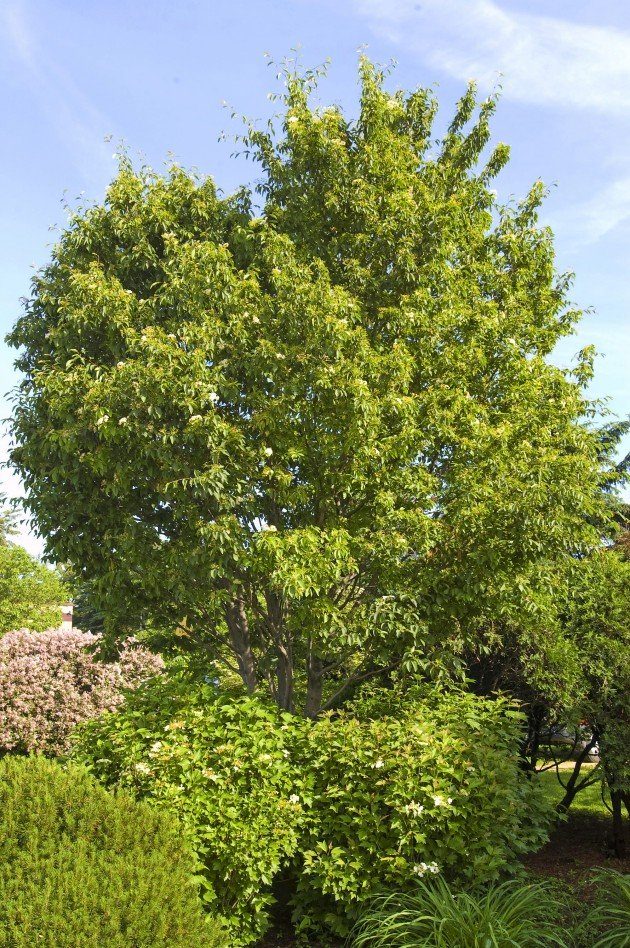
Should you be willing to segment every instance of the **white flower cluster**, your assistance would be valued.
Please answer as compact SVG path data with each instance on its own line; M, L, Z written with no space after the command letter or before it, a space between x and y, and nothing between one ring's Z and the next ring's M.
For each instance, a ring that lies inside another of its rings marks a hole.
M411 802L403 807L404 812L410 815L418 817L420 816L424 809L424 806L412 800Z
M380 758L379 758L371 765L373 769L380 769L384 767L384 761Z
M439 795L435 795L433 798L434 804L436 807L448 805L452 805L453 799L450 797L445 800L444 796Z
M413 866L413 872L418 876L422 877L428 873L437 874L440 870L436 862L428 863L422 862Z

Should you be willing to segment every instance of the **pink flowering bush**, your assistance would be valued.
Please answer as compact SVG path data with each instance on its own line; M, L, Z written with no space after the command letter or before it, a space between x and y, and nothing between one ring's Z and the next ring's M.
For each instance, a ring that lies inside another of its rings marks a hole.
M116 662L101 661L95 651L100 636L76 630L50 629L40 633L22 629L8 633L0 639L0 752L41 753L49 756L62 754L68 749L70 735L76 725L120 705L125 689L137 687L148 678L160 672L163 667L162 659L131 640L125 644Z

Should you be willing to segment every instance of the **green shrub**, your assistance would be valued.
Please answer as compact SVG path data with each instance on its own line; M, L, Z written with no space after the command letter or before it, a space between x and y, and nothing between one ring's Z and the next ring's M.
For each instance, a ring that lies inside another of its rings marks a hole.
M420 882L413 892L386 894L375 899L356 925L351 938L354 948L465 948L537 948L566 945L557 923L562 909L549 887L538 884L524 884L513 880L489 886L486 891L478 895L465 892L454 893L443 879L438 878L431 883Z
M145 804L138 804L126 794L112 795L99 785L84 769L73 765L65 769L60 764L37 757L5 758L0 763L0 947L5 948L31 948L35 945L51 948L159 948L217 948L228 944L219 924L203 913L194 876L196 861L182 840L177 822Z
M601 931L599 936L593 935L592 948L630 948L630 874L623 874L610 870L597 872L598 887L594 907L587 919L587 927L590 932Z
M202 862L207 891L206 902L229 920L232 946L254 942L268 926L267 909L272 901L271 883L278 870L297 849L303 818L301 787L293 761L293 743L309 725L261 700L241 695L219 695L213 687L176 678L149 685L130 697L124 709L85 725L74 753L107 785L121 784L141 797L147 797L176 812L185 825Z
M314 725L307 737L306 764L312 779L312 801L301 849L296 903L303 930L323 922L339 934L347 933L347 918L355 915L359 905L383 890L414 890L419 878L442 874L449 880L478 884L498 880L505 872L519 867L518 856L544 842L552 812L539 790L520 772L516 758L523 717L503 699L490 701L468 694L434 692L430 698L416 691L405 698L382 692Z

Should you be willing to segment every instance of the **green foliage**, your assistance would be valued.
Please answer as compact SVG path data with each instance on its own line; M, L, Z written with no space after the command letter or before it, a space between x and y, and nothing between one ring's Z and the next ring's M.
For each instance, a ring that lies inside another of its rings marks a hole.
M608 870L599 872L597 877L598 885L594 907L587 920L588 929L602 932L592 943L592 948L628 948L630 944L630 874L623 874Z
M583 352L572 375L549 364L547 356L580 316L567 304L568 280L555 272L552 234L537 223L544 188L538 183L520 204L501 206L489 185L507 160L507 147L498 145L483 164L495 99L479 101L472 85L464 94L446 134L437 143L432 126L437 104L428 90L389 93L382 74L363 59L359 116L350 121L335 107L320 109L311 104L316 74L289 74L277 131L246 130L243 146L262 166L260 211L246 192L222 200L211 182L174 167L163 177L123 161L102 205L77 210L33 287L32 296L9 341L21 349L12 459L28 488L28 502L54 559L78 566L96 594L94 602L113 622L147 616L160 628L178 629L213 661L235 663L248 689L268 689L281 708L315 714L341 699L356 682L393 668L413 672L458 669L456 657L484 620L515 621L538 610L539 565L595 546L607 514L599 489L604 476L599 441L585 422L592 408L581 387L589 377L591 352Z
M576 712L598 732L606 779L611 790L630 795L630 662L630 562L611 550L605 550L580 563L573 573L566 618L567 634L579 649L583 683Z
M220 924L205 916L196 890L194 857L183 841L177 822L145 804L136 803L128 795L107 793L84 769L74 766L66 768L42 758L4 758L0 763L0 947L5 948L32 948L35 944L53 948L76 948L80 946L116 948L228 948Z
M16 518L15 511L6 505L6 498L4 494L0 493L0 544L6 542L8 537L15 532L15 524Z
M382 895L375 899L355 927L351 941L354 948L543 948L547 946L566 946L567 942L557 923L561 906L551 889L545 885L510 881L492 885L479 894L453 891L444 880L438 879L431 883L420 882L411 892Z
M307 763L313 783L312 798L300 860L297 902L302 928L322 922L344 935L347 916L352 917L365 901L384 889L410 890L422 876L441 875L468 885L499 879L506 871L517 870L519 854L538 847L545 839L551 813L536 787L521 772L516 758L523 717L504 700L486 701L467 694L411 694L405 698L379 693L333 718L327 717L315 723L308 735Z
M35 631L42 631L53 626L58 626L61 621L61 605L68 599L68 591L58 573L29 555L21 546L8 542L0 542L0 636L10 631L25 628Z
M271 882L282 864L296 851L303 816L302 781L295 771L293 744L304 728L303 722L258 699L218 694L212 685L196 685L184 678L150 685L129 697L126 708L86 725L75 754L105 783L122 785L176 813L189 834L202 865L206 904L228 919L231 929L231 945L250 944L267 928L267 909L271 902Z

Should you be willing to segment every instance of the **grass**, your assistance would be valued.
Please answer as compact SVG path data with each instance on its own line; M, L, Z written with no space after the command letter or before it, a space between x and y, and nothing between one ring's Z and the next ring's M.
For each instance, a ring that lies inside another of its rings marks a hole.
M571 805L569 812L576 815L585 815L609 818L609 812L602 800L601 791L601 781L599 781L579 792ZM554 806L561 801L564 795L564 788L560 785L554 768L540 774L538 778L544 790L547 800ZM581 777L586 775L595 765L582 765ZM568 781L570 774L570 770L562 769L561 774L563 780Z

